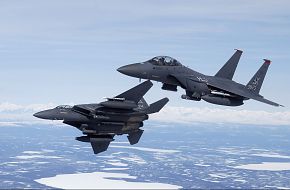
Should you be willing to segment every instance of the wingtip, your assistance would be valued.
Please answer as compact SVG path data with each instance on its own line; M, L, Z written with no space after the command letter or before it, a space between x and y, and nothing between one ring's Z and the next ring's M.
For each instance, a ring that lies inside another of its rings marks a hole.
M268 59L263 59L266 64L271 64L272 61Z
M233 49L241 53L243 53L243 50L239 49L235 48L237 49Z
M146 80L145 83L147 83L151 85L152 87L153 85L153 84L150 80Z
M165 97L164 100L166 100L167 104L169 102L169 98Z

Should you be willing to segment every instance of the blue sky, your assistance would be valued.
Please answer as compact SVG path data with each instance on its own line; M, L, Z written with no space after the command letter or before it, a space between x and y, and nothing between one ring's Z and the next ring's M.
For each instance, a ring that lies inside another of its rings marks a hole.
M120 74L115 70L123 65L146 60L158 55L168 55L175 58L185 65L205 74L214 75L234 52L235 47L245 50L234 78L237 82L246 83L261 65L263 57L273 60L261 92L266 98L273 100L286 106L285 108L277 108L253 101L248 101L245 105L233 110L251 110L273 112L288 112L290 105L289 95L290 47L290 1L263 0L265 1L250 0L237 1L223 0L211 1L207 0L193 1L178 0L131 1L127 0L117 1L106 1L88 0L84 1L68 0L59 0L43 1L29 0L25 1L3 0L0 4L0 91L0 101L17 105L79 103L99 102L104 97L114 96L138 83L138 79L131 78ZM150 102L166 96L170 98L169 106L220 109L224 108L203 102L190 102L179 99L183 91L176 93L161 90L161 84L155 83L153 89L148 93L147 98Z

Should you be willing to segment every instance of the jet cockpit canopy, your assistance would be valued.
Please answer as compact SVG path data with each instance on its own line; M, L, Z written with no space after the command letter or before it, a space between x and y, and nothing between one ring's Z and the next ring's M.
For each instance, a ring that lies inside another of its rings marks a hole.
M155 57L149 60L148 62L154 65L159 66L181 66L182 64L175 59L171 57L167 56L158 56L156 57Z
M73 107L69 105L61 105L56 107L58 109L69 109Z

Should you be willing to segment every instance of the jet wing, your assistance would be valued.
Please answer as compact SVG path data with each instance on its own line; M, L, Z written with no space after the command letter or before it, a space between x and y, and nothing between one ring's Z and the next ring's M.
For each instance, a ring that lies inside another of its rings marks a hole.
M210 78L206 83L209 87L211 86L236 95L251 99L258 101L274 106L278 107L283 105L281 105L279 104L269 100L263 98L263 96L255 94L249 91L244 85L237 83L233 81L227 80L220 80L216 78Z

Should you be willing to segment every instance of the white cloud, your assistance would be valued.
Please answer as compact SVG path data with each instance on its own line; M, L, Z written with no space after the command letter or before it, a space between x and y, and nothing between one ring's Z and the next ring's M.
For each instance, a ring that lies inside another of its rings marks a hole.
M157 114L151 116L151 119L154 120L164 122L187 123L205 122L206 123L224 123L247 124L270 125L290 125L290 111L278 112L257 111L249 110L238 110L227 108L223 109L217 108L199 108L191 107L193 108L183 107L173 107L167 106Z
M5 102L0 104L0 127L3 126L19 126L23 125L42 124L52 124L52 122L48 120L42 120L34 117L33 114L39 111L47 109L53 108L56 106L55 105L51 103L45 104L38 104L22 105ZM53 124L60 124L60 122L53 122Z
M0 112L4 112L17 111L30 111L34 112L38 111L55 107L55 104L50 103L46 104L38 104L24 105L19 105L11 103L5 102L4 103L0 103Z

